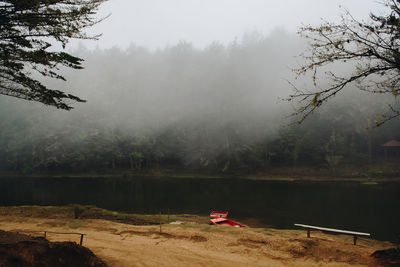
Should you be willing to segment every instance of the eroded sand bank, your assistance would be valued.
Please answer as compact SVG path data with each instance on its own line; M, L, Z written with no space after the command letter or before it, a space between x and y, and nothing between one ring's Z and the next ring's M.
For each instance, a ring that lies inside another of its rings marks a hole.
M312 238L306 238L305 231L288 231L269 229L221 227L199 224L163 225L161 234L159 226L135 226L99 219L88 219L73 221L61 219L28 218L13 216L0 216L0 229L11 231L31 231L40 230L66 232L80 232L88 234L84 237L83 245L87 247L111 266L323 266L329 264L329 266L378 266L370 256L375 250L387 248L394 245L387 242L381 242L369 239L360 239L355 247L350 236L337 236L312 231ZM79 236L48 234L47 238L51 241L74 241L79 242Z

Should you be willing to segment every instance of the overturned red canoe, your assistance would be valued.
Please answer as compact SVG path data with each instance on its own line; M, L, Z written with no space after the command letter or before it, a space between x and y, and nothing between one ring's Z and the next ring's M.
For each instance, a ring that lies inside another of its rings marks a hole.
M246 226L234 221L224 218L216 218L214 219L210 219L211 224L216 225L228 226L241 227L246 227Z
M231 226L238 227L246 227L246 226L234 221L227 219L228 213L228 212L213 211L210 215L210 223L213 225Z

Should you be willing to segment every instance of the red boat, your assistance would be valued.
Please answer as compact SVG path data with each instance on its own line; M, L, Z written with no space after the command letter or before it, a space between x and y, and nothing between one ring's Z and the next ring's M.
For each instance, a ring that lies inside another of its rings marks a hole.
M227 219L228 213L228 212L224 211L226 212L212 211L210 215L210 223L213 225L231 226L238 227L246 227L246 226L234 221Z
M214 211L210 213L210 218L227 218L228 214L228 212L226 211Z

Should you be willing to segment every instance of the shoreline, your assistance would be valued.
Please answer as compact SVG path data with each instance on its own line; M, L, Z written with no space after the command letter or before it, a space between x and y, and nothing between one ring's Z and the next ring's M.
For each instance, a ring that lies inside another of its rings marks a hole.
M39 178L48 179L91 179L95 178L104 179L170 179L177 180L184 179L191 180L189 179L210 180L222 180L226 179L237 180L242 180L280 182L355 182L370 185L375 185L381 183L400 183L400 177L373 177L375 178L367 177L337 177L339 178L329 177L303 176L293 176L285 175L281 176L277 175L245 175L241 176L233 175L226 175L222 176L212 175L181 174L173 175L145 174L126 174L122 173L114 174L101 174L95 173L73 174L33 174L29 175L23 174L14 174L0 174L0 179L8 179L12 178L19 179L41 179Z
M375 251L394 247L393 243L365 238L358 239L356 247L352 244L352 236L344 235L334 235L316 231L312 232L311 238L307 238L305 230L280 230L272 228L240 228L208 225L204 216L186 215L170 215L170 222L179 220L180 224L163 223L161 227L155 223L160 220L158 215L121 214L92 207L88 208L92 212L82 212L75 218L82 206L78 205L55 207L26 206L22 207L0 207L0 229L8 231L32 231L77 232L86 233L83 244L111 266L186 266L190 265L201 266L241 266L245 265L260 266L317 266L329 264L329 266L380 266L371 255ZM79 242L79 237L48 234L46 238L50 241L66 241ZM104 217L90 218L89 214L95 215L99 211ZM127 221L122 223L124 216Z

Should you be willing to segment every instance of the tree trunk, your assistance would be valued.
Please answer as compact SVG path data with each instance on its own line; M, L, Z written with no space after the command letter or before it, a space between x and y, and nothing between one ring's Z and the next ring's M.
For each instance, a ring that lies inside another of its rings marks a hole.
M372 162L372 141L370 129L370 121L368 118L368 128L367 132L368 146L368 154L369 164L373 163Z
M132 156L131 155L129 156L130 168L131 170L134 169L134 164Z

